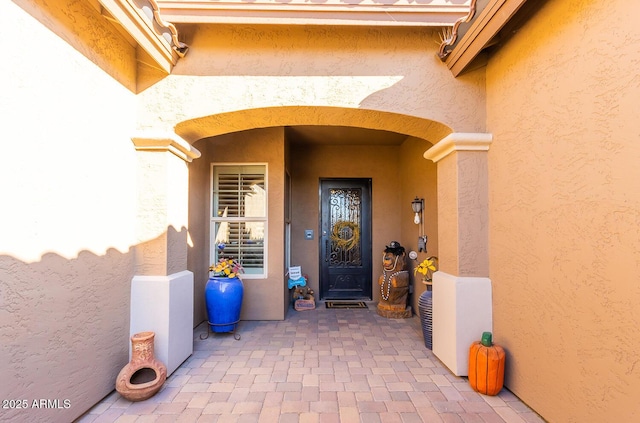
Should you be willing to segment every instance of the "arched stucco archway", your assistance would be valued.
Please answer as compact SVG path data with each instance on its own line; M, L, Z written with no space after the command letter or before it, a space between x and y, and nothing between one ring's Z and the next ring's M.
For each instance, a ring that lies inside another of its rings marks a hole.
M241 110L189 119L179 123L175 127L175 132L180 136L192 144L198 140L209 137L257 128L304 125L346 126L394 132L426 140L433 144L453 131L446 125L436 121L414 116L377 110L331 107L297 106L284 106Z

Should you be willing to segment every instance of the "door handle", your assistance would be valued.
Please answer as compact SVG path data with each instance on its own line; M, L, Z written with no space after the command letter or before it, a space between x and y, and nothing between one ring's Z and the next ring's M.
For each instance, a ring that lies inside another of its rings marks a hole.
M329 260L329 240L327 237L325 240L325 262L328 262Z

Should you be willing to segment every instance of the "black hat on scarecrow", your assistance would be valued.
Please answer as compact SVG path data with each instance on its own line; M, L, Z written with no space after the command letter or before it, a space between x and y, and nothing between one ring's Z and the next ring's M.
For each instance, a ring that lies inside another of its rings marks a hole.
M393 241L388 245L387 245L384 251L386 253L391 253L397 256L403 255L405 252L405 248L401 246L399 242L395 241Z

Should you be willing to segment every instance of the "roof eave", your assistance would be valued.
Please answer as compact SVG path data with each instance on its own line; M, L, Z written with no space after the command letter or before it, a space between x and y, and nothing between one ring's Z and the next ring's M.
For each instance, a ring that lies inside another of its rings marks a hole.
M158 68L169 74L179 58L184 56L188 48L185 44L178 41L178 35L175 26L162 20L157 3L153 0L140 0L141 6L137 6L133 0L99 0L103 9L101 14L120 25L125 32L130 35L137 44L141 48L155 61Z
M513 17L527 0L488 0L484 6L480 1L473 0L471 6L469 14L454 25L452 31L443 36L443 42L440 47L439 55L455 77L472 68L476 59L480 57L483 50L492 44L500 31ZM460 37L458 33L463 26L464 34Z

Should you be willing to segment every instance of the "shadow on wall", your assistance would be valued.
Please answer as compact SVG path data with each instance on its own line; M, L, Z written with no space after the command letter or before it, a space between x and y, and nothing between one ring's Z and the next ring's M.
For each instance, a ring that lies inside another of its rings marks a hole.
M115 389L115 377L129 359L129 345L130 287L135 267L137 246L133 246L125 253L112 248L101 255L85 250L79 252L76 258L69 259L54 253L43 254L39 262L27 263L9 255L0 255L0 360L3 364L0 373L0 397L3 401L20 400L7 409L0 409L0 421L71 421L81 415ZM172 227L156 239L170 238L170 232L179 233Z

